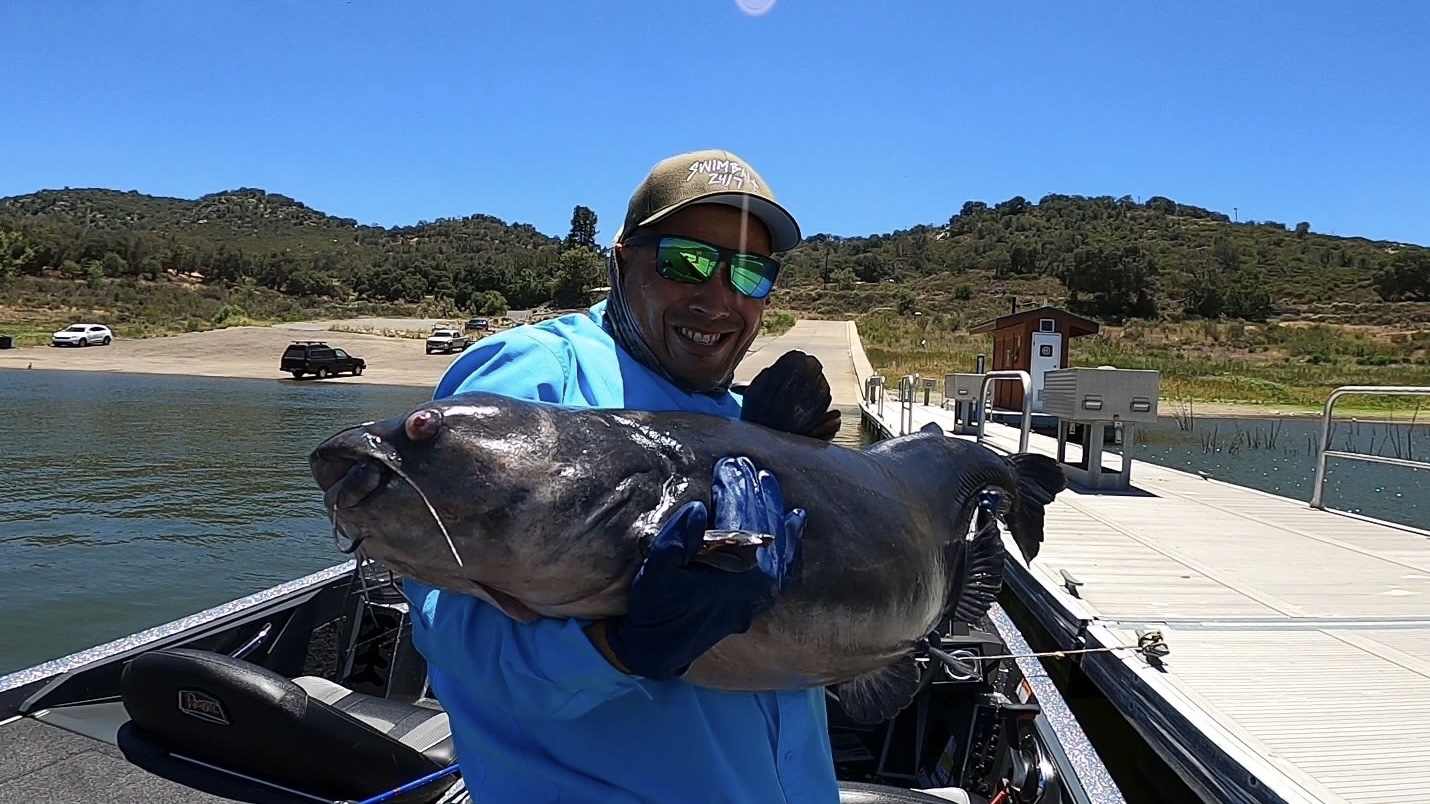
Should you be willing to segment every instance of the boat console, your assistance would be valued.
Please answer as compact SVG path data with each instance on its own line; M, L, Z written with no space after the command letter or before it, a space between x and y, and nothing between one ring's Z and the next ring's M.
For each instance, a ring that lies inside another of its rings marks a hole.
M189 618L0 679L0 738L8 745L30 743L33 749L0 756L0 801L36 798L23 784L49 772L82 790L104 789L103 799L115 804L242 801L257 804L343 802L460 804L471 800L463 787L446 716L427 689L424 664L411 643L406 604L396 579L373 564L347 564ZM843 803L1085 804L1091 800L1081 788L1018 663L1007 657L1011 651L997 622L987 620L976 627L950 625L930 640L920 692L914 703L885 723L869 726L849 721L832 692L827 693L831 742ZM71 760L90 753L105 760L92 767Z

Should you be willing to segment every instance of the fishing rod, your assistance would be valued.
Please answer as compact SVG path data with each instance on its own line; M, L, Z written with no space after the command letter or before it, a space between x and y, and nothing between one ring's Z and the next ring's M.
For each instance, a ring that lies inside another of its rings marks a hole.
M459 771L460 767L456 762L445 768L388 791L360 801L350 800L336 801L332 804L384 804L403 794L414 790Z

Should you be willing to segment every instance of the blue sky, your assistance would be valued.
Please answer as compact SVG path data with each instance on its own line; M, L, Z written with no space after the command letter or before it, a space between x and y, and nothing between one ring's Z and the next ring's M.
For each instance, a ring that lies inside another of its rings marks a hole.
M388 0L9 0L0 59L8 115L0 131L0 197L60 187L103 187L190 198L243 185L283 193L331 214L385 226L481 212L564 236L576 203L596 210L603 242L617 226L630 192L655 160L706 146L728 148L749 160L800 219L805 233L867 234L944 221L965 202L1057 193L1171 198L1255 220L1309 221L1315 231L1430 244L1430 5L1416 0L1155 3L777 0L762 14L743 13L738 0L426 0L409 4Z

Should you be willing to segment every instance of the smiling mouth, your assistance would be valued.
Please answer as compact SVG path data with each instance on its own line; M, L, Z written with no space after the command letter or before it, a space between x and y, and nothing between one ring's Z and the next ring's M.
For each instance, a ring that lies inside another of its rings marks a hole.
M712 333L696 331L686 327L676 327L675 331L685 341L699 347L709 349L720 345L733 333Z

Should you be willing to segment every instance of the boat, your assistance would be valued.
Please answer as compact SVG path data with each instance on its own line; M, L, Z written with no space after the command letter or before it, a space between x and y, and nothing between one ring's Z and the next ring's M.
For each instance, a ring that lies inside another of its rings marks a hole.
M250 804L397 804L460 804L468 801L442 705L431 698L424 661L412 644L408 608L398 577L368 559L356 559L133 635L0 677L0 800L172 804L243 802ZM916 702L885 723L859 726L844 716L832 691L827 692L833 758L845 803L1121 804L1123 799L1060 695L1000 606L973 627L948 624L932 635Z

